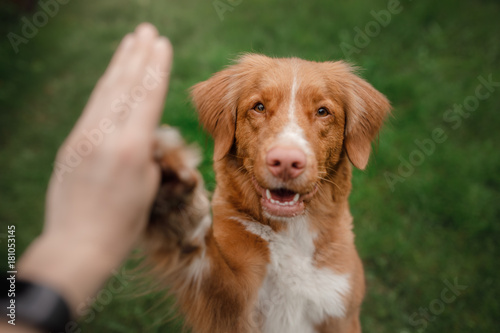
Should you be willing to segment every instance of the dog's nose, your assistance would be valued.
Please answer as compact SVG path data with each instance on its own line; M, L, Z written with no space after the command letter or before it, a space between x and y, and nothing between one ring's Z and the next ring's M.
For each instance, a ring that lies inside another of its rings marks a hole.
M273 175L283 180L292 179L297 178L305 170L307 159L303 151L299 149L290 147L278 147L271 148L267 153L266 158L266 163L268 168Z

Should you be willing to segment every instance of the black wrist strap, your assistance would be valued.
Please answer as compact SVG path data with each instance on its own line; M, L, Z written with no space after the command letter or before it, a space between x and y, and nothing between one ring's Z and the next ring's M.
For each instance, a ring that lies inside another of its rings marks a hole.
M66 325L72 320L70 309L65 300L54 290L45 286L22 280L9 279L8 275L3 282L7 282L8 288L3 290L10 290L14 287L14 294L9 294L2 293L0 302L4 311L7 310L2 319L7 321L15 319L14 323L20 323L28 325L38 329L44 332L55 332L53 333L65 332Z

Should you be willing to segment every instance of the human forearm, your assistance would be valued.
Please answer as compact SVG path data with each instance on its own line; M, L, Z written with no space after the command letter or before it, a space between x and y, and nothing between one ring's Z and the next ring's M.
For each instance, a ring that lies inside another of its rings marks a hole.
M113 269L121 263L122 258L114 256L115 254L109 255L100 248L87 243L80 244L76 241L68 237L64 238L58 235L42 235L33 243L20 260L18 267L18 278L41 284L51 288L60 294L67 302L73 315L77 315L76 310L88 298L93 297L100 287L111 274Z

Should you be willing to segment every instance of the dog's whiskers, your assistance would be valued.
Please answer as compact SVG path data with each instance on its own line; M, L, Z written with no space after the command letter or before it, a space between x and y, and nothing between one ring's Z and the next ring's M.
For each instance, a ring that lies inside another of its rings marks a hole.
M324 177L318 176L318 180L319 179L322 181L324 181L332 184L338 188L340 191L341 189L338 184L337 184L332 180L328 179Z
M243 171L244 171L248 172L244 165L241 166L237 169L236 170L237 173L239 173Z
M325 170L326 170L328 171L324 171L322 172L327 173L329 172L326 172L329 171L330 172L334 175L336 175L338 172L338 170L334 168L326 166L324 166Z
M228 153L228 156L230 156L241 160L246 159L252 162L255 160L253 159L248 156L242 156L234 154Z

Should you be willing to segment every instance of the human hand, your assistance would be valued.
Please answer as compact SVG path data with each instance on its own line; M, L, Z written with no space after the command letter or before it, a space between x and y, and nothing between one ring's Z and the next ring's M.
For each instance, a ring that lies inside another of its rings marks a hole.
M167 87L172 58L172 49L168 39L159 36L155 28L149 24L141 24L134 32L123 39L105 73L96 86L79 120L57 154L55 169L50 181L46 202L45 228L42 234L26 253L20 263L20 271L26 277L50 284L59 289L69 298L72 305L91 295L111 272L126 257L145 228L150 208L160 182L160 169L154 158L154 133L160 119Z
M171 46L166 38L158 36L156 29L148 24L142 24L135 31L124 38L104 75L98 83L81 117L67 139L58 152L55 171L51 179L48 191L44 234L64 234L65 238L73 237L75 242L88 242L108 252L116 252L118 256L128 251L145 226L150 207L159 185L159 168L153 157L155 131L162 111L172 56ZM75 153L82 159L79 163L74 163ZM76 164L72 169L65 169L72 164Z

